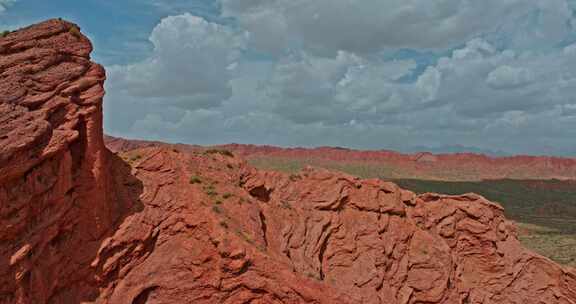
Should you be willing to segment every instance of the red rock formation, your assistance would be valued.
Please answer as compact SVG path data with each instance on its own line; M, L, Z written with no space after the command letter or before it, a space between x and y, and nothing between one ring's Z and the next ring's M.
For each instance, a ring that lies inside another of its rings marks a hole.
M290 177L278 174L250 171L243 179L245 188L262 202L261 218L266 221L266 228L262 235L266 237L268 251L273 252L296 272L307 274L346 293L357 303L576 303L576 274L564 270L547 259L533 254L522 248L510 223L505 220L502 207L477 195L451 196L432 194L417 196L392 184L378 180L360 180L353 177L320 170L307 169L299 175Z
M70 23L54 20L0 38L0 90L2 113L0 124L0 228L0 303L96 303L101 304L190 303L576 303L576 274L522 248L515 236L513 226L504 219L501 207L476 195L450 196L431 194L419 196L379 180L361 180L347 175L309 168L296 175L256 171L242 160L222 151L162 144L121 153L122 160L103 147L101 117L103 70L88 60L90 44Z
M110 164L119 162L104 147L102 125L102 102L105 74L102 67L90 61L91 44L75 25L57 20L52 20L10 34L0 41L0 303L72 303L92 297L97 293L89 266L103 237L111 234L132 203L116 186L115 175L122 175L129 168Z

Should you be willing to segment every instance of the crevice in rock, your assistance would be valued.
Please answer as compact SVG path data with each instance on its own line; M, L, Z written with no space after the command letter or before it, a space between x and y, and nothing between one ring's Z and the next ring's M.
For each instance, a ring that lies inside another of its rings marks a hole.
M263 235L264 245L267 249L268 246L267 231L267 227L266 218L262 210L261 212L260 210L259 215Z
M327 249L329 235L327 237L320 247L319 258L319 272L320 280L323 281L325 277L325 275L323 267L323 260L326 249Z
M133 299L132 304L145 304L147 303L150 296L158 287L159 286L152 286L147 288L142 291Z
M320 245L318 253L319 269L319 280L322 281L325 279L325 275L324 271L323 262L324 256L327 249L328 243L333 232L339 228L337 227L332 227L331 221L327 223L327 224L323 226L322 231L320 235L325 235L323 238L322 242Z
M87 125L84 119L80 119L76 128L79 134L77 139L70 147L72 159L72 173L76 173L80 172L84 159L84 154L86 147L87 134L86 129Z
M66 120L67 111L64 104L63 104L59 106L53 112L49 114L48 121L53 128L56 128L63 124Z
M262 185L254 188L249 191L250 195L263 202L269 202L270 200L270 195L272 191L271 189L267 189L266 187Z

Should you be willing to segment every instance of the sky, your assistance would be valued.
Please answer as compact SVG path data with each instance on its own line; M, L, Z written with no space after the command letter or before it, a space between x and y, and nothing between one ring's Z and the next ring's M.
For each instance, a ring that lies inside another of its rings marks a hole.
M456 152L464 150L497 154L519 154L576 156L576 0L253 0L49 0L0 0L0 29L15 29L49 18L61 17L78 24L94 43L93 59L104 65L107 71L105 106L105 132L114 136L196 144L247 143L286 146L336 146L360 149L392 149L406 152L424 150Z

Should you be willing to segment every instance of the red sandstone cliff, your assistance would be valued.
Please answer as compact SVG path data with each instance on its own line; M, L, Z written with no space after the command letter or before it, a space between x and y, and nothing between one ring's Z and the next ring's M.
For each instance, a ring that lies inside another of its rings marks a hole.
M75 303L95 297L97 290L93 273L89 266L103 238L112 234L125 213L132 207L133 202L117 186L115 176L126 175L123 170L129 173L129 169L120 165L118 160L104 147L102 125L102 101L105 76L104 69L90 61L91 44L75 25L60 20L52 20L10 34L0 40L0 303Z
M0 38L0 298L0 303L108 303L147 304L171 303L576 303L576 274L522 248L516 238L513 226L504 219L502 207L476 195L450 196L431 194L419 196L379 180L361 180L347 175L309 168L296 175L257 171L238 158L221 151L205 151L200 148L160 145L113 155L103 145L101 110L103 68L89 61L90 44L74 25L54 19Z

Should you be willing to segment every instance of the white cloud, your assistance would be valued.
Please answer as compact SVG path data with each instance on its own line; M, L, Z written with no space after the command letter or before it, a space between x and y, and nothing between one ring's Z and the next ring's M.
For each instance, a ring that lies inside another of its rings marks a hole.
M335 58L325 58L304 54L289 57L277 64L271 73L270 80L265 83L264 89L275 113L297 123L308 123L321 121L328 124L344 123L354 119L376 120L380 119L383 113L402 109L404 102L411 102L400 95L408 94L403 89L404 85L395 83L398 79L410 73L415 67L415 63L411 60L399 61L368 61L352 54L340 51Z
M129 94L146 99L172 103L191 108L214 106L229 98L231 94L231 89L229 83L233 72L230 68L237 61L244 43L245 38L244 34L223 26L208 22L201 18L188 14L164 18L154 29L149 38L154 46L153 53L151 57L142 62L126 66L115 66L109 69L111 85L115 88L127 90Z
M502 89L515 88L527 85L533 81L534 77L533 73L529 70L525 68L512 67L507 65L502 65L490 72L486 80L489 86L495 89Z
M225 16L237 18L242 26L253 33L258 46L282 46L291 45L290 40L299 40L308 49L318 54L333 55L339 50L363 54L377 52L384 48L417 48L440 49L451 47L480 34L492 32L502 26L512 26L510 21L539 9L544 12L537 19L545 31L537 32L526 30L521 34L534 38L538 37L548 39L550 34L557 37L566 31L566 14L558 18L558 12L566 9L565 0L486 0L482 1L452 0L433 1L423 0L391 0L387 1L375 0L356 1L344 0L270 0L266 1L256 0L249 1L221 0Z
M435 67L428 67L424 73L418 78L415 84L415 87L424 93L421 99L422 102L427 102L432 101L437 99L438 92L440 88L442 75Z

